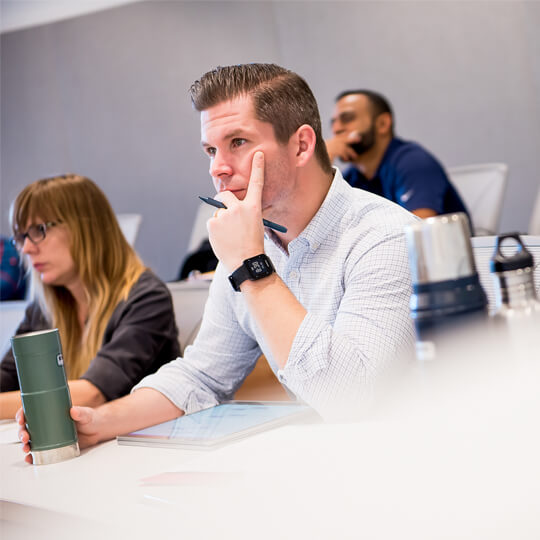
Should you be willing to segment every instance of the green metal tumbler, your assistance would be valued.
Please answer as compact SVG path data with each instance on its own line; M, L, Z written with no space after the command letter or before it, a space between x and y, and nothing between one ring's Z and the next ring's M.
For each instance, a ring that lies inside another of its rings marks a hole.
M76 429L70 415L71 399L64 368L62 351L58 330L54 329L18 335L11 338L11 343L16 365L27 429L30 436L30 446L34 464L38 465L54 463L75 457L80 455Z

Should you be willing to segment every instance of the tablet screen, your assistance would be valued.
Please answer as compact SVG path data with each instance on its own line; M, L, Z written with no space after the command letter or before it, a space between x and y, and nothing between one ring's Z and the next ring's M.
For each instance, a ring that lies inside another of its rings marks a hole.
M308 407L299 403L265 402L232 402L222 404L187 415L181 417L177 419L143 429L118 438L119 443L129 441L151 444L159 442L172 444L176 443L181 444L210 444L258 431L283 423L297 416L312 410Z

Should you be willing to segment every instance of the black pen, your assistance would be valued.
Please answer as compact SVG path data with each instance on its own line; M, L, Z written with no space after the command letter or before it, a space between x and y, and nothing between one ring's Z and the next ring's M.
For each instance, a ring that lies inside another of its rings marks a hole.
M226 209L226 205L219 201L209 197L205 197L199 196L199 199L208 204L217 208ZM263 218L263 224L267 227L275 230L279 232L286 233L288 229L283 226L270 221Z

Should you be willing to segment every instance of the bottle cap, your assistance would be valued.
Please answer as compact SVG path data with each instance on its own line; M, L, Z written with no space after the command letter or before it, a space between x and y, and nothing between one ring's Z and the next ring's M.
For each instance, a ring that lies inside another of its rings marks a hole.
M534 263L532 255L527 249L523 243L518 232L499 235L496 240L495 251L490 263L490 270L497 273L522 269L533 267ZM502 251L502 245L504 240L509 238L514 239L517 243L517 251L511 255L505 255Z

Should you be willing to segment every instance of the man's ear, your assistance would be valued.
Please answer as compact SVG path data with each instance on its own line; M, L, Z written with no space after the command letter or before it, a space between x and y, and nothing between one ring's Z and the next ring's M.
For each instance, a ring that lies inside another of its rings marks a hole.
M295 152L296 165L301 167L306 165L306 164L313 155L315 150L316 140L316 135L312 127L303 123L291 137L291 141L293 144L293 149Z
M392 116L388 113L382 113L375 119L375 126L378 133L382 135L386 135L391 133L393 120L392 121Z

